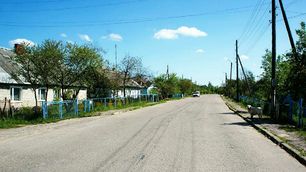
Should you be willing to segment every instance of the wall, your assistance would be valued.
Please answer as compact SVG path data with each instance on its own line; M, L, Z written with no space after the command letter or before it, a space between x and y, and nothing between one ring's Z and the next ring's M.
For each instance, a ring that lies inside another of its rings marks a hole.
M142 90L136 89L126 88L125 93L126 93L126 97L131 97L136 98L140 95L141 91ZM122 97L120 98L124 97L123 90L118 90L118 97Z
M35 97L33 92L32 89L24 87L23 86L21 93L21 100L19 101L12 101L12 106L17 107L34 107L35 105ZM0 88L0 107L3 107L5 98L10 99L10 89L9 87L7 88ZM79 100L86 99L87 99L87 90L80 90L78 97ZM48 101L54 101L54 91L53 89L49 89L48 92ZM39 100L38 91L39 90L36 90L38 102L38 104L40 107L43 100Z
M77 98L79 100L87 99L87 90L80 90L78 95Z

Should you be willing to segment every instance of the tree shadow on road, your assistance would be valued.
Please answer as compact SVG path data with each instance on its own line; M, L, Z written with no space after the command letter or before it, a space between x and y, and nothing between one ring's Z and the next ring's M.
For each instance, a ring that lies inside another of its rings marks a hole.
M245 122L235 122L231 123L225 123L222 125L231 125L244 126L251 126L249 123Z
M237 115L235 113L231 112L221 112L223 113L219 113L217 114L228 115Z

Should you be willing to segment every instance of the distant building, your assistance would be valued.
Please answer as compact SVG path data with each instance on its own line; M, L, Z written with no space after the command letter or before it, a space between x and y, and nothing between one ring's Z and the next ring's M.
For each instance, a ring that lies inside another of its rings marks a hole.
M7 100L11 100L12 106L16 107L35 106L35 102L34 93L31 88L29 83L25 82L23 78L19 76L15 77L12 77L12 74L16 72L19 68L11 61L11 57L14 57L16 54L11 50L3 48L0 48L0 107L3 107L3 103L5 98L7 98ZM48 101L60 100L60 89L55 89L57 88L56 84L48 90ZM41 102L45 100L46 96L46 88L42 87L36 90L37 94L38 101ZM79 92L77 99L87 99L87 90L83 88Z

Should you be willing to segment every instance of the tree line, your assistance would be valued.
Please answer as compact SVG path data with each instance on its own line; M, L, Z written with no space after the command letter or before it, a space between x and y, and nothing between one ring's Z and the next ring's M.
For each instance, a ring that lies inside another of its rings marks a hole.
M14 50L16 55L11 57L13 62L17 69L12 75L15 79L22 78L30 87L33 92L35 100L35 113L37 114L38 101L36 90L42 87L46 88L46 92L45 101L48 101L48 92L50 88L60 90L60 100L76 99L81 88L87 88L87 96L90 98L97 98L106 97L110 95L116 96L119 90L123 90L124 97L126 97L126 89L131 79L132 79L144 87L154 86L150 93L159 95L161 99L170 98L177 94L190 95L195 91L200 91L203 93L214 93L217 89L210 84L207 86L200 86L192 82L192 80L178 77L175 73L168 74L164 74L154 77L147 68L143 67L142 59L138 57L127 55L120 61L119 65L114 67L104 58L102 49L98 49L91 45L81 45L52 40L46 40L41 43L33 46L21 45L16 45Z
M296 35L299 37L295 44L296 46L297 53L295 56L291 50L286 53L277 56L276 63L276 70L277 92L277 99L280 104L288 96L289 96L296 101L301 98L306 99L306 35L305 24L306 23L302 22L299 29L296 30ZM244 95L260 99L269 102L271 99L271 77L272 63L271 65L272 54L270 50L266 50L264 55L262 57L262 62L261 67L263 70L257 81L252 72L248 71L245 78L239 81L239 91L240 95ZM236 80L229 80L222 86L222 93L234 98L236 94Z

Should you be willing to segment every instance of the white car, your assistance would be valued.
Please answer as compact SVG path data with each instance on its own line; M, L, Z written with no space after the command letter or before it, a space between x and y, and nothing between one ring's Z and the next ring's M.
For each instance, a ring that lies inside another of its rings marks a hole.
M200 97L200 91L196 91L193 93L193 97Z

